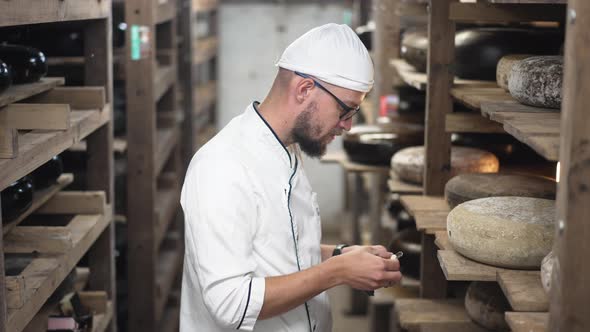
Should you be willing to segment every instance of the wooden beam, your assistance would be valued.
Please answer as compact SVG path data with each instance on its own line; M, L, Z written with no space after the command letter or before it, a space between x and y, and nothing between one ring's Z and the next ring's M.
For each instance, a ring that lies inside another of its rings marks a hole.
M22 308L25 302L25 280L23 276L5 276L5 285L6 307L9 309L17 309Z
M33 130L37 129L44 130L67 130L70 126L70 105L66 104L36 104L14 103L0 109L0 127L9 128L13 128L19 130Z
M5 0L0 13L0 26L12 26L17 25L80 20L87 20L105 18L109 16L111 8L110 1L82 0L62 0L58 1L46 0Z
M522 271L508 270L497 273L497 280L510 304L513 311L532 312L547 312L549 309L548 297L542 285L541 276L539 271Z
M548 325L549 317L548 313L530 312L506 312L505 315L506 320L512 332L540 332L555 331L548 329Z
M106 205L106 194L102 191L63 191L56 194L44 205L37 210L37 213L42 214L98 214L103 213Z
M590 225L587 221L590 217L590 159L590 149L588 145L590 138L590 123L588 119L588 91L590 91L590 61L588 57L590 46L587 41L590 40L590 2L583 0L569 0L568 7L564 61L565 62L562 110L560 155L561 169L561 180L558 186L556 243L557 263L553 273L550 301L551 305L549 331L590 331L590 316L587 309L588 294L590 294L590 268L585 259L590 253Z
M18 133L16 129L12 128L5 128L0 126L0 159L9 159L16 158L18 154Z
M90 308L93 312L98 313L105 313L107 310L108 297L107 292L103 291L84 291L78 293L80 300L81 304L87 308Z
M46 77L35 83L29 84L18 85L14 85L9 88L0 95L0 107L5 106L12 103L17 102L35 95L49 90L57 86L62 85L66 82L64 78L50 78Z
M63 104L69 104L72 109L82 110L85 109L102 109L106 104L106 91L105 87L86 86L82 87L58 87L27 99L26 103L47 103L52 104L56 103Z
M446 133L465 133L463 132L472 133L506 133L502 125L498 123L485 118L481 114L473 113L466 113L458 112L456 113L450 113L446 115L445 127Z
M35 252L46 253L63 253L73 248L73 242L71 233L64 227L40 226L20 226L15 228L5 236L4 253L31 253Z
M452 3L450 8L449 19L458 22L472 22L476 21L489 23L512 22L523 22L544 21L559 22L563 20L565 16L565 6L540 4L530 4L525 6L514 4L492 4L480 2L474 3L458 3Z

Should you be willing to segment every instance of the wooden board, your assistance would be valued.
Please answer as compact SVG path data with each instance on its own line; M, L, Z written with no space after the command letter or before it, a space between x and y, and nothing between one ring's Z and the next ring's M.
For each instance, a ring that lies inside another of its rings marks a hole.
M418 330L422 325L435 324L444 324L448 323L459 324L464 324L468 327L473 324L471 320L467 315L463 303L463 299L395 299L394 309L401 327L413 331ZM464 329L457 329L462 331Z
M111 8L111 1L81 0L62 0L58 1L52 0L4 0L0 12L0 26L7 26L53 22L59 22L79 20L89 20L109 17Z
M423 212L419 211L414 213L414 217L416 224L417 230L426 232L428 234L434 234L438 231L442 230L446 230L447 220L448 211L429 211Z
M449 19L458 22L474 22L474 21L491 23L512 22L530 22L537 21L560 22L565 16L565 7L548 6L544 4L530 4L527 6L508 6L500 4L472 3L461 3L457 2L451 4Z
M155 234L155 241L156 247L159 247L166 235L168 229L173 222L179 210L180 204L180 186L178 182L173 185L168 187L158 189L156 203L155 211L157 215L157 222Z
M166 0L164 1L160 0L158 4L159 4L158 8L154 14L154 23L161 24L172 20L175 18L177 9L175 1Z
M543 288L542 285L539 271L507 271L498 272L497 279L513 310L521 312L545 312L549 310L549 304L548 297Z
M98 87L84 86L82 87L57 87L45 92L26 99L22 102L30 103L57 104L69 104L71 108L76 110L101 109L106 105L106 92L104 87Z
M206 62L212 59L216 55L218 48L219 41L217 35L208 37L196 40L195 44L193 44L193 64L198 65Z
M548 331L549 313L525 312L505 312L506 321L513 332L544 332Z
M449 241L447 232L445 231L436 231L435 234L435 242L436 246L442 250L451 250L453 249Z
M399 179L399 177L393 172L389 172L389 178L387 182L389 190L393 193L396 193L404 195L409 194L417 194L421 195L423 191L421 186L405 182Z
M456 113L450 113L446 115L445 128L448 133L461 133L465 132L470 133L505 133L505 131L501 125L496 122L487 119L476 113L470 113L458 112Z
M441 267L447 280L452 281L496 281L498 272L506 271L506 269L483 264L471 260L459 254L452 250L439 250L437 254Z
M176 81L177 74L176 71L176 67L171 65L159 65L156 70L154 80L154 102L159 101L162 97L170 88Z
M449 207L444 198L440 196L429 196L407 195L402 195L400 199L402 204L409 214L413 216L417 213L421 213L428 212L432 213L436 212L441 213L446 213L450 212Z
M191 0L192 2L192 7L193 11L198 12L205 12L209 11L214 10L216 9L219 3L219 0Z
M505 91L497 86L496 82L487 82L489 83L476 85L468 84L461 86L456 86L451 89L451 95L455 100L468 107L475 110L480 110L482 103L487 102L492 102L513 101L514 99Z
M156 314L156 321L159 321L164 313L165 306L177 276L180 272L183 260L183 253L181 247L161 251L158 260L158 265L156 268L156 293L157 295L155 300Z
M204 112L212 106L215 102L217 98L217 81L210 81L210 82L197 86L194 90L194 94L193 99L195 105L193 110L196 115L200 114Z
M326 163L338 163L343 167L345 171L350 172L366 172L383 173L387 173L390 171L390 167L386 166L367 165L354 162L349 160L345 152L336 152L334 153L328 153L321 158L320 161Z
M65 130L69 128L70 124L70 105L66 104L45 104L13 103L0 109L0 127L8 128L12 128L20 130L33 130L37 129L44 130Z
M10 87L5 91L0 94L0 107L22 100L49 90L55 87L65 84L65 78L54 78L46 77L35 83L19 85L14 85Z
M155 170L156 174L160 174L170 157L176 146L179 142L180 138L180 134L178 126L176 126L169 128L157 128L156 142L157 146L156 151L154 156L154 160Z
M65 131L43 131L37 130L19 133L19 153L17 157L12 159L4 159L0 160L0 190L5 188L18 179L28 174L35 169L43 164L51 158L65 150L75 143L80 141L93 132L107 123L110 119L109 105L107 105L103 111L72 111L70 121L71 125L69 129Z

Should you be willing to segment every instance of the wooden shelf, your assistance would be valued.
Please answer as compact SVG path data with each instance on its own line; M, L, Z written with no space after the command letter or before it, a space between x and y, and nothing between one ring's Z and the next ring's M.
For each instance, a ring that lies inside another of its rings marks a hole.
M193 45L193 50L194 56L193 61L193 65L198 65L206 62L212 59L217 54L219 41L217 35L208 37L196 40Z
M104 313L99 314L95 314L93 318L93 326L91 332L102 332L107 331L109 324L112 320L113 314L113 305L112 301L108 301L106 305L106 309Z
M533 149L548 160L557 161L559 157L559 147L561 120L561 114L559 110L527 106L517 102L506 92L493 83L486 86L473 86L467 85L451 89L451 94L456 100L469 107L480 112L485 117L500 123L505 131Z
M198 13L200 12L204 12L211 11L217 9L217 8L219 4L219 0L192 0L192 5L193 11Z
M155 169L156 174L160 174L170 157L180 139L180 132L178 126L168 128L157 128L156 142L157 146L156 153L154 157L154 161Z
M567 4L567 0L485 0L490 3L505 4L520 4L524 5L531 4Z
M48 66L77 66L84 65L86 61L84 57L72 56L68 57L48 57L46 58Z
M549 315L548 313L540 313L532 312L534 313L524 312L505 312L506 321L513 332L544 332L548 331Z
M22 214L16 219L8 223L3 224L3 234L5 235L11 231L15 227L19 224L26 218L33 213L44 204L51 199L54 195L73 182L73 174L63 174L57 179L56 183L44 189L34 191L33 196L32 204L30 208Z
M53 77L46 77L35 83L19 85L14 85L10 87L5 91L0 94L0 107L2 107L12 103L17 102L52 89L58 86L65 84L65 79L60 77L59 78Z
M452 250L446 249L448 250L439 250L437 253L438 259L445 276L448 281L497 281L497 273L511 270L501 268L476 262L465 257Z
M159 24L169 22L175 18L176 14L176 1L170 0L165 0L165 2L159 1L159 5L157 10L155 12L154 23Z
M448 214L450 211L449 207L444 197L434 196L403 195L400 199L402 204L409 214L413 216L417 213L428 212L445 212Z
M3 189L18 179L28 174L43 164L54 156L69 148L74 144L81 141L90 134L110 121L110 104L108 104L101 110L70 111L70 129L63 131L48 131L36 130L18 133L19 152L17 157L13 159L0 159L0 189Z
M162 97L170 88L177 80L177 74L176 67L171 65L161 65L156 68L156 72L154 78L154 102L159 101Z
M503 127L498 123L483 117L479 114L475 113L459 112L455 112L446 114L445 123L445 132L450 133L506 133Z
M155 301L156 313L156 320L160 322L165 312L165 307L172 291L173 285L181 269L183 260L183 253L182 248L179 244L181 240L180 234L167 234L171 241L175 243L172 248L165 248L160 252L156 269L156 297Z
M58 22L99 19L109 17L111 8L111 1L87 0L62 0L58 2L50 0L14 0L10 1L5 1L0 12L0 27L5 26L10 26L54 22Z
M117 154L125 154L125 153L127 149L127 141L126 139L121 137L116 137L118 138L114 138L113 145L113 151ZM72 145L73 146L69 148L70 151L79 152L85 152L87 149L87 144L85 140Z
M554 1L550 2L541 0L540 2L528 2L527 6L515 6L514 1L510 2L491 2L488 0L487 3L482 2L472 3L454 3L450 4L448 20L452 21L461 22L474 22L497 23L516 22L514 23L527 22L535 22L539 21L548 22L561 22L565 16L565 6L559 4ZM524 3L521 0L520 4Z
M391 170L389 166L383 166L363 164L357 163L349 160L347 155L343 152L339 152L331 153L329 152L321 158L321 162L328 163L337 163L341 165L347 172L364 172L383 173L387 173Z
M499 272L497 276L498 281L511 306L514 311L525 312L547 312L549 309L549 302L548 297L543 288L540 275L540 271L508 271Z
M439 249L444 250L453 250L452 246L449 241L447 232L446 230L444 231L435 231L435 244Z
M200 114L204 112L208 109L213 105L214 105L217 99L217 81L210 81L210 82L197 86L194 90L194 94L193 101L195 106L194 110L195 114Z
M156 204L155 211L157 215L157 224L155 227L155 244L157 248L160 246L166 235L171 223L173 222L178 212L180 204L180 185L177 179L174 178L174 174L164 174L168 176L170 183L168 186L159 188L156 195Z
M407 183L399 179L399 177L392 171L389 172L390 176L387 182L390 192L405 195L412 194L421 195L423 191L422 186L418 185Z
M106 202L104 192L69 192L69 197L77 200L81 199L85 200L87 204L68 203L63 199L54 197L44 208L43 214L75 215L66 226L18 226L9 234L5 238L5 253L36 253L28 265L18 276L6 276L6 283L23 287L7 289L7 299L13 298L22 299L18 305L9 306L7 313L7 331L21 331L39 310L54 291L82 257L112 221L112 209ZM25 233L34 241L22 242L22 237L13 237L20 233ZM51 236L60 232L62 237Z
M465 311L463 299L395 299L394 309L401 327L410 331L423 331L427 325L429 327L434 326L447 327L456 331L484 331L473 323Z

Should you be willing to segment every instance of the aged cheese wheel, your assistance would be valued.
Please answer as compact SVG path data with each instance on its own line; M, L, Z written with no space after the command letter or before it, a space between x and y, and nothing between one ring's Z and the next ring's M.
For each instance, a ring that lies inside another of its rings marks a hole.
M496 75L496 79L498 86L508 92L508 82L509 76L511 72L512 66L516 63L526 58L534 56L533 55L521 54L514 54L510 55L507 55L501 58L497 64Z
M541 277L542 285L546 293L549 294L551 288L551 284L552 272L557 258L552 250L542 261L541 268Z
M400 49L401 56L406 62L415 67L416 71L421 72L426 72L428 45L428 34L426 30L417 30L415 31L409 31L403 34L401 45L401 51Z
M504 316L505 312L510 310L511 308L500 287L497 282L483 282L475 281L470 284L465 295L465 306L468 316L477 324L487 329L495 331L508 331L509 327L506 322Z
M539 107L556 108L560 108L562 97L563 61L563 56L538 56L525 59L513 65L509 78L508 85L510 94L519 102L528 105Z
M447 218L447 231L450 243L457 252L471 259L487 264L502 267L518 269L539 269L542 260L552 248L554 233L555 201L544 199L524 197L508 196L504 197L493 197L477 199L460 204L451 211Z
M499 161L492 153L479 149L464 147L451 147L451 176L463 173L494 173L498 171L499 167ZM391 168L398 176L403 181L419 184L423 183L424 159L424 146L416 146L403 149L397 152L391 159Z
M445 197L450 207L453 208L466 201L487 197L508 196L530 197L550 199L555 199L556 187L556 182L552 180L536 176L512 174L461 174L448 181L445 187Z

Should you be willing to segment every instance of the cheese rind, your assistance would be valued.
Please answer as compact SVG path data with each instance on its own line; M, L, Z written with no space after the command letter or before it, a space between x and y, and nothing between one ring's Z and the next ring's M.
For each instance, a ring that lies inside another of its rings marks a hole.
M508 86L510 94L518 101L523 104L538 107L557 108L561 108L562 92L563 70L563 56L537 56L525 59L518 62L513 65L508 80Z
M490 265L515 269L539 269L542 260L549 252L553 246L555 215L555 201L551 200L535 198L507 196L508 197L493 197L477 199L460 204L451 211L447 218L447 231L449 240L455 251L470 259Z
M498 86L508 92L508 83L511 71L513 65L528 57L532 57L534 55L522 54L512 54L504 56L500 59L497 65L496 72L496 79Z
M476 281L471 283L468 288L465 297L465 306L468 316L479 325L494 331L508 331L509 327L506 322L504 316L505 312L510 310L510 306L502 290L496 282L480 282Z

